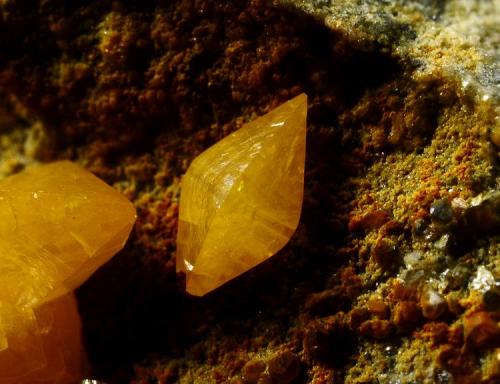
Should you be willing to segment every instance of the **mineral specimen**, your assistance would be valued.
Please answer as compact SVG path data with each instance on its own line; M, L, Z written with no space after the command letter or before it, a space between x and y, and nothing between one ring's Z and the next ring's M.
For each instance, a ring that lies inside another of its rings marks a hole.
M301 370L295 382L396 383L500 383L500 347L486 348L480 339L485 322L468 318L471 314L489 312L489 319L499 320L493 292L500 278L499 218L488 192L499 188L500 112L500 0L400 0L152 1L10 1L0 1L0 175L8 174L30 161L48 159L57 148L97 165L117 183L128 186L141 213L129 255L81 290L78 304L88 318L85 323L95 376L106 382L167 382L194 383L271 381L269 358L287 350L300 357ZM250 272L201 300L178 297L177 283L172 277L178 221L179 172L209 141L263 113L263 106L275 106L303 90L308 94L307 175L300 229L293 245ZM430 304L421 295L429 288L443 297L446 310L435 319L421 306ZM449 222L429 211L434 202L451 201L453 214ZM476 284L481 264L492 274L486 285Z
M61 384L75 383L80 378L85 367L85 355L81 338L80 325L80 320L75 299L73 294L68 294L35 308L18 309L0 302L0 384L30 384L34 383Z
M301 94L263 116L247 124L204 152L194 160L183 179L179 216L177 244L177 270L187 274L187 291L193 295L202 296L272 256L287 243L298 225L303 197L307 104L307 95Z
M0 383L69 383L81 374L82 352L78 312L71 292L123 247L135 220L135 209L126 198L87 171L69 162L58 162L25 171L0 182L0 278Z
M69 162L59 162L36 168L30 169L0 182L0 210L2 217L0 224L0 286L9 288L1 290L0 301L11 303L17 306L31 306L42 301L57 297L73 290L83 282L98 268L123 247L135 220L135 211L132 205L126 198L99 179L78 166Z

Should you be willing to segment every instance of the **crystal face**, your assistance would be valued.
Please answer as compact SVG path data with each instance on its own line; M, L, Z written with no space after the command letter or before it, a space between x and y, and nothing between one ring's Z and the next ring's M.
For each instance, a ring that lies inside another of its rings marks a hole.
M278 252L290 239L298 225L303 198L306 130L307 95L301 94L261 117L245 125L216 144L194 159L182 181L177 244L177 270L186 272L187 292L199 296L203 295L250 269Z
M124 196L84 169L70 162L58 162L28 170L0 181L0 286L10 288L0 290L0 301L12 303L17 306L28 306L72 291L88 278L92 273L123 247L135 220L135 209Z
M71 292L34 309L19 309L0 303L0 384L29 384L33 383L56 384L64 384L75 383L80 379L85 366L85 357L81 335L80 319L75 298Z
M134 207L124 196L84 169L69 162L58 162L27 170L0 182L0 384L45 383L70 383L81 374L82 351L79 320L76 304L71 292L87 279L90 275L124 246L136 217Z

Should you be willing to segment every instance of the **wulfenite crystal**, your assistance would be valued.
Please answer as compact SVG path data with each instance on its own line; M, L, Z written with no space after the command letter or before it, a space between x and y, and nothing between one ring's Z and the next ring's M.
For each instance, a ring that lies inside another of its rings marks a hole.
M15 308L0 302L0 384L70 384L77 383L82 377L85 366L85 355L81 338L81 326L76 301L72 293L70 293L34 308Z
M72 291L82 283L97 269L123 247L135 220L135 208L124 196L84 169L69 162L58 162L27 170L0 182L0 384L47 383L71 383L81 374L82 354L79 319Z
M187 291L193 295L202 296L272 256L286 244L296 229L299 221L303 196L306 131L307 95L301 94L263 116L245 125L210 148L194 159L182 181L177 244L177 269L186 273Z

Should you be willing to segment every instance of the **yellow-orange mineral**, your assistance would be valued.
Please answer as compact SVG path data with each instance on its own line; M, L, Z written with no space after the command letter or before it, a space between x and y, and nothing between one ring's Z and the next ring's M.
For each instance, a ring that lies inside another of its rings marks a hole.
M186 272L187 292L199 296L204 295L255 266L273 255L287 243L296 229L299 221L303 197L306 130L307 95L301 94L263 116L245 125L204 152L193 161L183 179L179 215L177 246L177 270Z
M71 383L81 375L82 355L79 319L75 302L71 292L123 247L135 220L135 209L125 197L86 170L69 162L59 162L34 168L0 181L0 384L47 383Z
M75 298L71 292L34 309L26 308L15 308L11 306L0 304L0 384L68 384L77 383L82 376L85 365L85 355L81 338L81 326Z

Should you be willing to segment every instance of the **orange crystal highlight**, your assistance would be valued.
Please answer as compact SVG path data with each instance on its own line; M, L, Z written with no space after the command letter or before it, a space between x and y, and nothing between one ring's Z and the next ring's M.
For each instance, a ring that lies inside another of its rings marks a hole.
M0 327L0 384L63 384L76 383L82 376L85 366L85 355L81 338L81 326L75 297L70 293L42 305L34 310L30 309L19 310L8 306L2 305L0 309L0 318L2 322Z
M135 219L135 210L132 204L120 193L89 172L75 164L64 161L33 168L0 181L0 287L0 302L6 302L18 307L30 306L62 295L75 289L125 245Z
M136 218L134 206L121 194L87 171L73 163L64 161L32 168L0 181L0 384L45 383L71 383L81 377L83 356L80 335L80 324L76 304L71 292L87 279L90 275L124 246Z
M307 95L301 94L261 117L245 125L216 144L194 159L182 181L177 244L177 270L186 272L187 292L199 296L206 294L269 258L286 245L298 226L303 198L306 131Z

